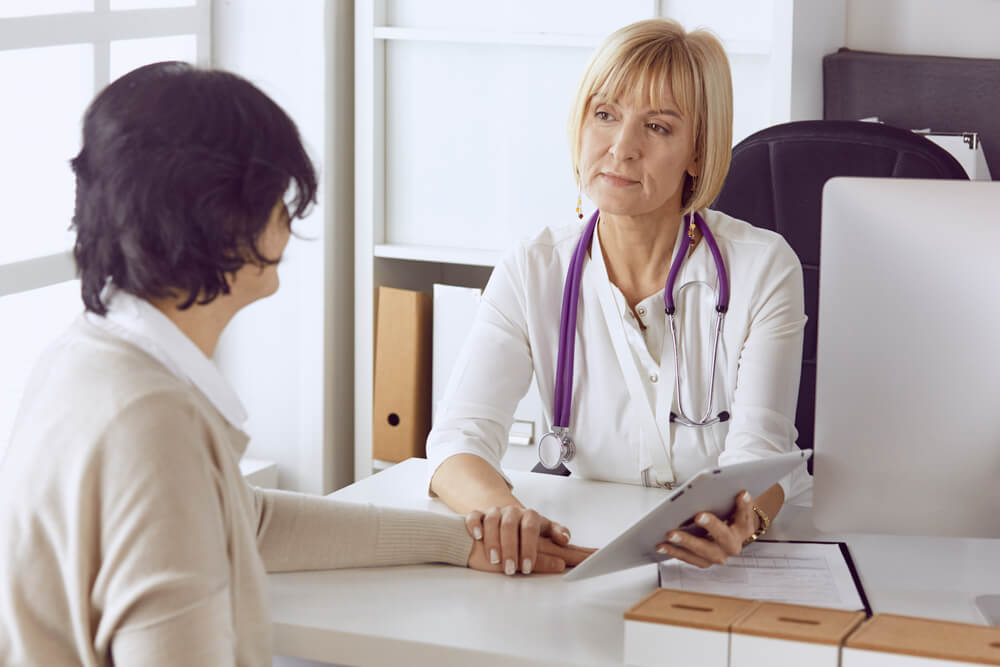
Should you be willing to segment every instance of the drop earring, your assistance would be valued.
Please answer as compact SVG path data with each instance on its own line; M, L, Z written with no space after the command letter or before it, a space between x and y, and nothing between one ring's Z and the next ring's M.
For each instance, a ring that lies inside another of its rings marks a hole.
M578 192L578 196L576 208L576 212L578 219L583 219L584 216L582 210L582 192Z
M688 237L690 241L687 256L691 256L697 243L696 234L697 229L695 220L696 212L693 209L689 214L689 226L687 232ZM697 183L697 177L689 174L690 184L688 199L688 203L689 203L695 191Z

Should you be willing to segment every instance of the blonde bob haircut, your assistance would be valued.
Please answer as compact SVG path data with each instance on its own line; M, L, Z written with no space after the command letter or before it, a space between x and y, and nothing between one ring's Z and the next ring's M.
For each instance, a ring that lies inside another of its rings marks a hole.
M698 174L693 183L689 174L685 176L682 214L702 210L714 201L721 189L729 168L731 155L733 107L730 67L722 45L714 35L704 30L686 32L681 25L671 19L655 18L637 22L617 30L602 43L588 65L578 89L570 112L569 135L573 171L577 184L581 184L580 159L582 128L594 100L636 99L637 95L646 95L652 108L659 108L666 91L671 92L681 114L693 123Z

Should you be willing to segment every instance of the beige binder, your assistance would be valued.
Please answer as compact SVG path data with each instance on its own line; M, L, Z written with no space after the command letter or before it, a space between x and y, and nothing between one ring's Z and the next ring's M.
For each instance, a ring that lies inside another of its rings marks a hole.
M373 458L396 463L411 457L424 457L426 440L431 424L431 369L432 315L430 295L422 292L379 287L377 292L373 413Z

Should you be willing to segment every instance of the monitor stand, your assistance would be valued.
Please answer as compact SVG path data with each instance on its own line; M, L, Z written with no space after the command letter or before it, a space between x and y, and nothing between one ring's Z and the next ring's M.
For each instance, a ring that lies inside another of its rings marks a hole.
M985 618L988 625L1000 627L1000 595L994 594L992 595L982 595L976 598L976 603L978 608Z

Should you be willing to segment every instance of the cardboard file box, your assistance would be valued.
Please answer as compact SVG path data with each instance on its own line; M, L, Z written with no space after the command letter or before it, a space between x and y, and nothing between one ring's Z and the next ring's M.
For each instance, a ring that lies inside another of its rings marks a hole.
M729 664L730 628L760 603L751 600L663 589L659 589L645 598L625 613L625 637L624 656L626 664L642 667L693 665L704 667L725 667Z
M422 292L379 287L377 292L373 416L373 458L386 461L397 462L413 457L424 457L426 439L431 427L431 363L432 307L430 295Z
M956 667L960 665L1000 665L1000 628L886 614L874 615L847 639L842 657L842 667Z
M842 645L851 632L866 618L864 613L769 602L764 602L734 624L731 630L730 667L772 667L776 665L800 665L812 667L839 667Z

